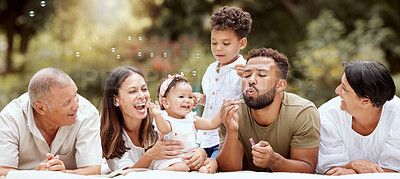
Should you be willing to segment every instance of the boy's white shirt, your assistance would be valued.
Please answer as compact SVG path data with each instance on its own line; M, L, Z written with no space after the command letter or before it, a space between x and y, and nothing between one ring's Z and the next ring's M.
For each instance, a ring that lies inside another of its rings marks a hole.
M227 67L233 67L237 64L246 64L246 60L239 53L239 58L235 61L230 64L223 66L217 74L217 67L219 63L218 61L211 63L207 69L202 79L202 86L203 92L206 96L206 102L202 117L205 118L212 119L219 111L222 105L224 99L228 100L233 99L242 92L242 78L238 76L236 70ZM200 144L200 147L204 148L208 148L219 144L218 128L213 130L198 130L197 135L197 139L196 143Z

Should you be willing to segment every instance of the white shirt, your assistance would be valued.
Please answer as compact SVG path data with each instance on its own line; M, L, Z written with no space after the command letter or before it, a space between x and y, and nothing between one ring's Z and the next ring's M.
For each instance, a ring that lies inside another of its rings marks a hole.
M134 145L129 136L126 132L124 128L122 137L125 142L125 146L131 149L127 151L126 151L121 158L117 158L109 159L108 158L107 163L111 171L122 170L126 168L131 167L143 156L145 152L144 148L140 147ZM153 169L153 161L149 167L149 169Z
M321 138L319 150L319 157L316 172L322 174L326 172L326 171L335 166L343 166L355 160L360 159L366 160L377 164L383 168L394 170L398 172L400 171L400 100L396 95L392 100L385 103L378 124L373 132L367 136L363 136L359 134L352 129L352 116L340 109L341 99L340 97L336 97L324 104L318 109L321 121Z
M12 101L1 111L0 116L0 166L6 166L26 170L33 169L41 162L47 161L46 154L50 153L54 155L58 155L65 165L66 169L74 169L87 166L97 165L101 165L102 154L99 131L100 129L100 123L99 114L96 108L86 99L79 95L79 108L77 114L77 118L75 123L69 126L61 126L58 130L56 135L50 146L46 142L44 138L36 126L33 116L33 109L30 105L29 97L27 93Z
M206 102L202 117L205 118L212 119L219 111L222 105L224 99L228 100L233 99L237 96L242 92L242 78L238 76L236 70L227 67L233 67L237 64L246 64L246 61L241 54L238 59L230 64L224 66L217 72L218 61L211 63L207 69L202 79L202 86L203 92L206 96ZM219 144L219 140L218 129L214 129L212 130L198 130L197 135L197 143L203 148L208 148Z

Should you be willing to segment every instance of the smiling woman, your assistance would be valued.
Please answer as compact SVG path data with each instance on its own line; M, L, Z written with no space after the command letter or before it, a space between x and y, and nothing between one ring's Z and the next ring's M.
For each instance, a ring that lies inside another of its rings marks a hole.
M107 159L108 166L112 171L130 168L148 168L153 169L153 160L157 160L171 158L175 158L179 153L176 149L182 149L181 142L177 141L167 141L157 140L158 136L152 123L152 118L149 113L148 106L150 103L150 96L143 73L135 67L119 67L112 72L107 79L102 102L101 121L101 140L103 151L103 157ZM196 165L200 162L204 161L204 150L198 150L195 154L187 157L189 165Z
M339 96L332 99L323 105L318 109L321 119L321 141L318 165L316 170L318 173L330 175L339 175L361 173L392 172L400 172L400 160L397 154L400 152L400 124L399 117L400 100L395 94L395 86L392 78L389 72L381 63L374 61L358 61L349 63L345 67L345 73L342 77L341 83L335 90Z

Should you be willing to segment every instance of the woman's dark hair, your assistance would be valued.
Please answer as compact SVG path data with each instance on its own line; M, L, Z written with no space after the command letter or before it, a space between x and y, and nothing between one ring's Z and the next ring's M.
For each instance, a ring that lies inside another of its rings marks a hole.
M350 62L345 64L345 74L348 82L357 95L357 96L366 98L370 99L374 107L380 108L384 105L386 101L393 99L396 91L395 85L391 75L384 65L376 61L356 61L354 62Z
M125 79L134 73L138 74L144 78L143 73L138 69L134 67L120 67L116 69L108 76L104 91L102 102L101 121L100 136L101 134L101 141L103 152L103 156L107 159L112 159L116 157L120 158L129 148L125 146L125 143L122 137L124 126L124 121L122 113L119 107L114 106L114 97L118 95L118 91ZM140 127L139 136L139 141L142 145L144 149L148 149L154 145L158 138L158 136L155 130L151 120L149 111L147 111L147 117L143 120Z
M160 99L163 97L166 97L170 90L171 89L177 85L181 83L188 83L189 85L189 81L185 78L180 76L175 76L172 80L170 84L168 86L163 96L160 96L160 92L161 86L163 83L163 82L167 80L169 78L164 78L162 79L157 91L158 98ZM164 106L161 103L161 99L160 101L160 107L163 111L164 110Z

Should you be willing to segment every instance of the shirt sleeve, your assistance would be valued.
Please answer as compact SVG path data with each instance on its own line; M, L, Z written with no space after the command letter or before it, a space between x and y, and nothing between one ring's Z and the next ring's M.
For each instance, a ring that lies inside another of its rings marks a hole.
M310 106L302 111L297 117L295 121L293 126L293 130L294 130L291 142L291 146L298 149L307 149L314 148L319 146L320 138L320 131L319 133L320 124L319 115L317 110L314 106Z
M335 115L331 112L325 111L320 111L321 125L320 131L321 133L320 139L319 154L318 163L316 169L316 173L324 174L328 170L333 167L338 166L343 166L349 163L349 158L347 150L345 148L344 143L341 137L338 124L334 123L332 118L338 117L342 117L339 115Z
M400 124L400 119L396 118L398 119L392 119L393 121L391 125L390 124L391 128L388 133L388 138L383 147L378 163L379 166L386 169L390 169L395 171L400 172L400 130L399 132Z
M0 166L5 166L9 167L18 168L18 163L19 159L18 154L19 154L18 145L18 136L17 132L18 128L15 123L14 125L9 119L13 118L7 114L2 112L1 114L0 112L0 152Z
M129 152L127 150L121 158L108 159L107 162L108 165L111 171L111 172L119 170L122 170L129 167L133 166L136 163L132 161L129 156Z
M87 166L96 165L101 165L102 155L101 145L100 138L100 118L97 110L89 109L84 112L89 112L93 113L83 120L77 136L76 149L76 163L78 168Z

